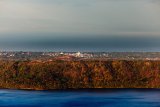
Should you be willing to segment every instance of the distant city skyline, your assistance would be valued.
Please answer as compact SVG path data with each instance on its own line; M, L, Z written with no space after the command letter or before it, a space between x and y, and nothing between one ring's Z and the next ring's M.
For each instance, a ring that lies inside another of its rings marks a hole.
M160 16L159 12L160 10L160 0L86 0L32 0L1 0L0 3L0 50L7 51L72 51L160 51L160 20L159 22Z

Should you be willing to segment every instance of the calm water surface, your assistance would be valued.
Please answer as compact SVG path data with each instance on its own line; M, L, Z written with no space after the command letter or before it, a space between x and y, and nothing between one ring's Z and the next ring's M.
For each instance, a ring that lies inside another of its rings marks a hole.
M0 107L21 107L19 106L28 107L160 107L160 89L100 89L92 90L94 89L80 90L65 90L45 91L33 91L17 90L13 90L1 89L0 92Z

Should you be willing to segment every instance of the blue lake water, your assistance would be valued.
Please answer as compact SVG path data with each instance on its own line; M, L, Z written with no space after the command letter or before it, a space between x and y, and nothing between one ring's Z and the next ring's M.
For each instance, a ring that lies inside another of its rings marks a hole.
M33 91L19 90L15 90L1 89L0 92L0 107L21 107L19 106L26 107L160 107L160 89L98 89L74 90L65 90L45 91Z

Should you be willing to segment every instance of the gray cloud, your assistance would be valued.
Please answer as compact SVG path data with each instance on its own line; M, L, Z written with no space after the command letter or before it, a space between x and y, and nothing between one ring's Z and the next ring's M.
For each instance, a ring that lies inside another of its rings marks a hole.
M0 32L42 32L65 33L71 33L102 34L110 34L124 32L136 32L134 33L141 32L159 32L160 28L160 23L159 21L160 15L156 14L154 8L153 10L150 4L144 0L138 1L139 0L131 1L123 0L119 1L103 0L98 1L94 0L70 0L66 2L65 0L44 0L13 0L15 1L9 0L4 1L0 1L0 3L4 5L1 8L2 12L0 14Z
M137 47L143 47L142 43L146 47L155 44L148 41L152 39L142 39L138 43L136 40L132 41L133 37L139 37L137 36L153 38L152 36L160 37L160 18L158 0L86 0L37 0L0 0L0 43L2 47L8 46L9 47L14 46L16 47L20 45L26 47L33 47L31 46L40 47L52 47L57 46L62 47L66 46L69 47L76 46L76 42L78 47L87 47L88 45L91 47L114 47L125 48L125 45L130 46L130 48ZM115 39L116 37L121 38L121 37L126 40L124 41L120 39ZM62 43L65 46L61 46ZM127 37L128 39L124 38Z
M151 0L152 3L155 3L158 4L156 3L160 4L160 1L158 0Z

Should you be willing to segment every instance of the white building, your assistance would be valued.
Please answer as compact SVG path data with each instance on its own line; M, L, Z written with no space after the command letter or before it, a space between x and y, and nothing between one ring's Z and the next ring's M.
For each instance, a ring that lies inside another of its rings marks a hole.
M82 56L84 55L79 52L78 52L74 55L77 57L84 57Z
M64 55L64 53L62 52L60 52L60 55Z

